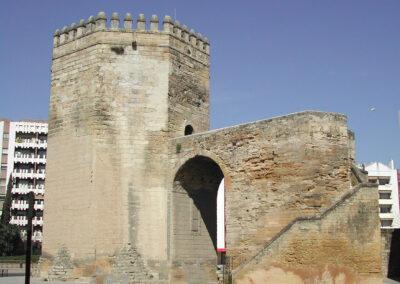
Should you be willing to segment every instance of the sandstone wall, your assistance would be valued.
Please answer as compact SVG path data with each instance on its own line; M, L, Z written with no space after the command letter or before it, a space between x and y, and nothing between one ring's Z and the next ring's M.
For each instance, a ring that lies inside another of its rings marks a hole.
M53 255L61 243L65 244L74 256L79 258L112 253L124 244L135 243L141 254L154 259L166 259L166 199L162 161L166 159L167 149L165 139L168 117L168 78L170 66L169 59L168 36L140 33L97 32L86 37L59 47L54 50L50 115L49 154L46 202L44 251Z
M209 130L209 69L208 56L193 48L188 47L183 43L174 38L171 38L171 45L180 47L177 49L171 49L171 66L169 80L168 106L169 110L169 123L170 137L174 138L184 135L185 126L192 125L195 134ZM185 50L185 53L180 52L180 50Z
M337 114L316 112L304 112L271 119L183 137L172 140L170 150L173 167L171 179L179 168L189 159L198 155L203 155L212 159L220 166L224 174L226 185L226 238L228 253L231 259L232 269L247 261L259 252L265 244L296 218L316 216L337 202L350 191L350 160L348 131L345 117ZM172 208L178 205L172 204Z
M93 155L92 150L91 127L94 123L95 112L93 104L93 99L98 91L101 79L96 75L101 61L96 46L88 46L85 50L58 58L55 51L52 69L51 93L49 116L48 155L46 170L46 193L45 200L46 204L43 248L44 254L55 255L59 247L64 244L77 249L84 255L96 254L93 244L95 237L95 231L93 217L95 209L90 201L94 198L94 187L91 177L93 173ZM122 234L117 229L117 235ZM82 104L83 100L89 104ZM79 215L79 222L75 221ZM84 82L91 82L85 85Z
M169 256L167 199L169 138L182 135L187 124L192 125L196 131L208 130L209 86L208 43L184 27L174 26L169 17L164 18L164 30L158 30L158 18L152 17L150 31L146 30L145 18L138 19L138 30L131 30L132 20L127 16L124 21L125 28L118 28L118 15L113 14L110 29L106 28L105 14L99 13L94 22L89 21L56 34L54 40L50 113L49 147L47 168L45 225L43 250L46 256L53 257L61 247L67 248L74 261L78 261L77 270L88 265L96 267L95 261L103 258L106 263L99 269L108 274L112 268L138 281L166 280L167 263ZM123 259L117 255L128 256Z
M336 206L319 216L313 218L299 220L295 222L269 244L253 259L239 267L234 272L235 283L241 284L250 283L367 283L381 283L380 250L380 234L378 212L377 190L375 186L360 185Z

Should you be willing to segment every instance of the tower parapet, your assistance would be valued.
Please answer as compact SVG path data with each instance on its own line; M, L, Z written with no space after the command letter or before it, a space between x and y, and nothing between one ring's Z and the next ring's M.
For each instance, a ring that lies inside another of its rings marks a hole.
M53 41L53 47L58 47L86 36L99 31L135 33L135 32L146 33L158 33L170 35L186 43L196 49L208 55L209 53L209 42L207 38L202 36L200 33L196 33L193 29L189 29L186 25L182 25L177 21L173 21L171 17L167 15L163 18L161 30L159 27L160 23L158 15L152 15L148 25L144 14L139 14L136 20L136 26L134 29L132 16L129 12L124 17L122 27L118 13L113 12L109 22L105 12L99 12L96 17L91 16L86 20L81 19L78 24L72 23L69 27L65 26L61 30L57 29L54 34Z

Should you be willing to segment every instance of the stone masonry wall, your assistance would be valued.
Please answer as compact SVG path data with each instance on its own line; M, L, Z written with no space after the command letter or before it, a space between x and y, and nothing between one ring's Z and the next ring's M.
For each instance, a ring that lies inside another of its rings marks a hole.
M167 96L169 64L168 57L168 37L145 34L97 32L78 42L71 42L70 47L74 52L68 54L66 45L54 51L51 102L47 190L46 221L44 248L45 252L53 254L61 243L65 244L74 256L79 258L112 253L123 244L135 243L143 254L155 258L166 258L166 224L165 219L152 217L159 210L166 210L166 198L161 189L165 179L162 174L149 176L144 180L145 173L162 172L163 168L159 162L166 153L165 143L149 145L149 139L153 142L163 140L163 129L167 129ZM143 199L153 201L141 207ZM123 55L114 51L118 48L123 48ZM137 43L136 50L132 47L132 41Z
M49 115L48 156L46 170L46 209L43 215L45 219L43 249L44 254L55 255L60 247L67 245L69 249L75 250L79 249L79 254L88 256L96 253L92 242L95 238L95 230L93 225L94 207L90 205L88 201L94 198L94 188L92 179L93 169L93 155L92 150L91 127L95 122L94 98L99 89L100 79L96 74L98 72L101 59L98 55L98 50L96 46L89 46L85 49L71 55L57 58L55 51L52 69L50 106ZM121 235L120 231L116 228L117 235ZM79 216L79 222L76 222L76 216ZM118 217L118 215L114 215L109 218ZM84 84L88 81L92 84Z
M260 283L290 283L294 284L309 283L381 283L380 250L380 233L378 213L377 187L363 184L355 188L355 192L346 197L336 206L322 215L314 218L297 221L265 248L262 252L249 262L238 268L234 272L235 283L239 284Z
M193 49L187 49L187 53L182 53L176 50L171 50L171 67L169 81L169 99L168 103L169 111L169 123L170 137L174 138L184 135L184 130L186 125L192 125L195 134L209 130L209 71L208 56L200 60L198 56L190 56L197 51ZM172 39L173 43L171 43L173 46L182 45L178 40Z
M233 269L252 257L272 238L296 218L314 216L330 207L350 190L350 165L346 119L343 115L318 112L304 112L198 134L172 140L170 148L172 166L171 181L179 167L189 159L197 155L203 155L211 158L219 165L224 173L226 190L226 238L228 253L232 260Z
M110 28L106 27L106 18L103 12L96 17L56 32L54 39L50 112L48 174L46 185L46 206L43 250L46 256L53 257L60 247L67 247L76 266L73 274L77 276L82 268L104 258L107 274L115 265L120 275L122 264L114 265L116 255L125 247L130 247L131 258L143 258L133 262L141 265L126 269L130 279L147 279L151 281L165 281L168 276L167 270L168 252L167 193L166 188L168 173L168 139L182 134L187 119L193 117L191 124L198 130L208 130L208 52L208 41L165 16L162 31L156 16L151 17L150 30L146 30L146 21L143 15L139 16L136 29L132 27L132 18L128 13L124 20L124 28L119 27L119 19L116 13L112 15ZM182 98L186 98L188 103L177 104ZM143 275L137 275L141 270L146 271Z

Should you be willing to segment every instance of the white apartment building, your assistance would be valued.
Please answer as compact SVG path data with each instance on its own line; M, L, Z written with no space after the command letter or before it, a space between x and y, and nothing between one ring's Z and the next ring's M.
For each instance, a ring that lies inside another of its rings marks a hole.
M9 121L1 119L0 120L0 146L1 144L0 151L1 158L0 181L0 216L2 213L3 205L5 198L8 177L7 176L8 155L9 139Z
M369 182L376 183L378 184L379 200L379 212L381 223L381 229L387 229L400 228L400 220L399 197L399 188L397 170L395 169L393 159L388 165L378 162L374 162L366 165L365 169L368 173L368 178Z
M22 234L26 234L28 203L28 193L33 191L35 198L35 205L34 203L35 216L33 222L33 240L41 242L42 238L42 230L43 222L45 169L46 163L47 140L48 126L46 122L40 121L13 121L2 120L0 124L0 132L2 139L2 162L1 183L0 192L4 194L9 180L12 184L12 189L11 218L10 223L20 226Z

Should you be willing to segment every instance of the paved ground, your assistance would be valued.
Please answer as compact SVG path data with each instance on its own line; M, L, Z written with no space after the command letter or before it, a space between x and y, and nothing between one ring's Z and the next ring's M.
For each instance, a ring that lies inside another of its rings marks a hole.
M24 276L11 276L11 275L7 277L0 277L0 284L24 284ZM31 284L87 284L90 282L84 282L56 281L49 282L47 281L43 281L36 279L32 278L31 280ZM385 284L399 284L400 282L395 281L388 279L386 279L382 282Z
M10 269L8 274L9 275L4 277L0 277L0 284L24 284L25 282L24 271L20 269ZM31 278L31 284L73 284L71 283L78 284L87 284L90 282L81 282L61 281L54 281L50 282L46 281L43 281L39 279Z
M1 277L0 280L0 284L24 284L24 276L10 276L6 277ZM32 278L31 280L31 284L76 284L88 284L88 282L84 282L56 281L47 282L49 281L43 281L36 279Z

